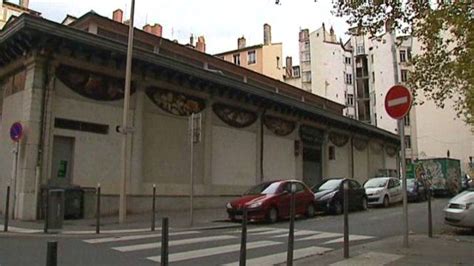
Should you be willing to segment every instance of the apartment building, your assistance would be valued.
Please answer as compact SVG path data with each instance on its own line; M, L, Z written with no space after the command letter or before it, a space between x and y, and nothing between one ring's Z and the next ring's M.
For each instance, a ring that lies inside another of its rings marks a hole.
M215 56L224 60L265 75L281 81L283 81L284 69L283 70L282 43L272 43L271 32L271 26L268 24L264 24L264 43L250 46L246 46L246 38L243 36L237 39L237 49L216 54Z
M345 105L344 115L351 117L394 133L398 132L397 121L388 116L385 110L384 102L386 94L391 87L396 84L402 84L407 81L410 69L409 62L413 55L422 52L415 38L408 36L398 36L394 33L387 33L375 39L367 34L352 35L346 42L338 41L332 28L327 32L324 23L320 29L310 33L308 29L301 30L299 34L300 60L300 77L292 77L290 69L295 69L293 65L287 67L285 81L302 89ZM435 157L448 157L461 159L464 171L468 170L469 159L474 153L474 137L471 130L461 119L457 118L451 101L447 103L446 108L441 109L428 101L423 105L415 105L404 120L405 130L406 158L411 160Z
M40 14L41 13L29 9L29 0L19 0L19 3L17 4L10 1L5 0L1 0L0 11L0 30L1 30L11 17L15 17L20 15L23 13L27 13L33 15L39 16Z

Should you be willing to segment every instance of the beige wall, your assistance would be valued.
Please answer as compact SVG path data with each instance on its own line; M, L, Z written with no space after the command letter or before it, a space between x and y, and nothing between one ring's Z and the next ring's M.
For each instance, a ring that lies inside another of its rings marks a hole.
M263 59L262 61L263 52L262 48L259 48L255 49L251 49L242 51L238 51L234 53L231 53L224 55L224 60L229 62L234 63L234 61L233 56L237 54L241 55L240 56L240 66L249 69L258 73L265 74L263 68ZM256 53L256 62L253 64L248 64L248 52L251 51L255 51Z
M328 176L326 177L350 177L351 173L350 164L350 142L346 143L346 145L342 147L338 147L329 142L329 145L335 147L335 160L328 160ZM326 153L328 152L327 150Z
M294 154L294 138L280 137L273 135L270 131L265 135L264 144L264 180L291 179L296 179L296 160Z
M272 44L263 46L263 56L262 60L263 64L263 74L271 77L278 80L283 81L283 76L284 72L283 68L284 60L282 56L282 44ZM280 59L277 65L277 56Z

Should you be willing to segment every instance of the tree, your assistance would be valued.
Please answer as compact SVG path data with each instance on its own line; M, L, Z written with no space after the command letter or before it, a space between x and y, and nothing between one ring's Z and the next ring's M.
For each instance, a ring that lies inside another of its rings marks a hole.
M455 103L454 107L459 117L463 118L470 125L474 127L474 0L439 0L435 1L419 0L333 0L333 13L338 16L347 18L347 22L353 27L357 26L358 30L363 30L375 37L385 32L389 28L401 34L408 34L416 38L421 48L421 52L414 56L411 61L413 66L408 82L408 86L413 89L417 105L424 102L415 96L422 94L428 100L433 100L438 107L444 108L447 99L452 99Z

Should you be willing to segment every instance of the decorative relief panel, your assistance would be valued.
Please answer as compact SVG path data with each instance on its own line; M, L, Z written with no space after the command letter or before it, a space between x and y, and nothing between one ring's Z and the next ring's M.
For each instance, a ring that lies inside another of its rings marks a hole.
M239 108L222 104L217 103L213 105L213 110L218 117L223 121L229 125L234 127L241 128L249 126L254 123L257 119L257 114L254 112Z
M62 65L57 69L56 74L59 80L72 90L81 95L88 98L101 101L112 101L122 99L124 96L124 92L125 84L124 79L120 79L100 74L97 74L89 71ZM135 90L132 83L131 92L132 94Z
M331 132L329 135L329 140L335 145L339 147L345 146L348 141L350 136L334 132Z
M264 123L268 129L272 131L275 134L279 136L286 136L293 132L295 128L295 122L289 121L272 116L268 115L264 115Z
M204 100L199 98L175 92L168 90L155 87L149 87L146 92L149 98L159 107L163 110L169 113L180 116L188 116L194 113L198 113L202 111L205 107Z
M356 149L360 151L362 151L366 149L368 144L368 141L364 139L358 138L354 138L353 140L353 144Z
M371 150L376 154L380 154L381 153L383 149L383 145L381 143L375 142L371 142L370 145Z
M387 155L391 156L389 157L394 157L397 153L397 147L395 146L389 145L388 144L385 148Z
M315 145L321 145L324 141L324 131L320 129L313 127L304 125L300 125L299 133L300 137L304 144Z

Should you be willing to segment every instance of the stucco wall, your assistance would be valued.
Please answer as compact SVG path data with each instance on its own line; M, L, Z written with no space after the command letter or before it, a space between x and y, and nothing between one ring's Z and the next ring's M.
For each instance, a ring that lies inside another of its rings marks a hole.
M254 132L223 126L217 125L213 126L212 157L212 183L218 185L246 185L250 186L255 184L257 150L256 143L256 135Z
M367 148L361 151L360 151L355 148L353 149L354 153L354 179L358 180L359 182L363 182L368 179L368 171L367 152Z
M271 77L278 80L283 81L283 75L284 73L283 68L284 60L282 56L282 44L278 43L276 44L266 45L262 47L263 64L262 68L263 74ZM279 62L277 66L277 56L279 58Z
M338 147L334 145L331 144L329 145L335 147L335 160L328 160L327 167L328 165L328 176L326 177L344 177L349 178L350 176L350 160L349 151L350 146L348 141L345 146L341 147Z
M267 134L264 140L264 180L289 179L296 179L296 162L294 154L294 140L289 138L281 137L276 136Z

